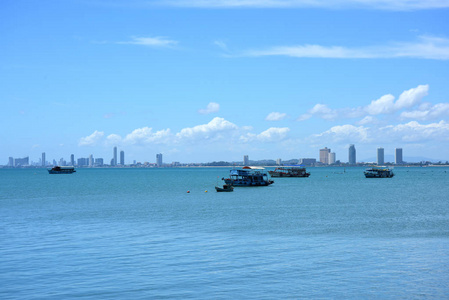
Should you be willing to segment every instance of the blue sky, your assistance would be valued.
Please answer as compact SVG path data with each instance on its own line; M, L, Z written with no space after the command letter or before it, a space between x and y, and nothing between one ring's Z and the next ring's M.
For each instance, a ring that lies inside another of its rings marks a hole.
M9 156L26 157L36 162L45 151L48 159L95 156L110 161L114 145L125 151L127 164L134 160L155 162L156 153L163 153L165 162L196 162L242 160L243 154L255 159L318 158L318 149L327 146L337 153L337 159L347 161L348 144L356 144L358 160L374 157L378 146L385 148L386 155L393 155L395 147L402 147L406 158L416 156L449 160L449 1L348 1L323 1L287 0L283 1L235 0L196 1L192 0L164 1L37 1L5 0L0 5L0 96L2 125L0 131L0 164L6 164Z

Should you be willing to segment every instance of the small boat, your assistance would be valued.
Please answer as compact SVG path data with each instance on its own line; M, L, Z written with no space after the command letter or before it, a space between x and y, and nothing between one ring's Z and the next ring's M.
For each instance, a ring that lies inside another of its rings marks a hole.
M71 174L77 171L75 169L73 166L56 166L51 169L48 169L49 174Z
M216 191L219 192L232 192L234 189L235 188L231 185L226 184L221 188L217 186L215 186Z
M252 167L246 166L241 169L236 169L230 170L230 178L223 178L226 184L234 186L250 187L255 186L266 186L270 185L275 182L272 181L262 167Z
M389 168L385 166L376 166L378 167L373 166L373 167L366 169L366 171L364 173L365 177L368 178L392 178L394 175L393 171Z
M311 173L307 172L306 173L306 168L300 167L279 167L272 171L267 172L269 173L271 177L309 177Z

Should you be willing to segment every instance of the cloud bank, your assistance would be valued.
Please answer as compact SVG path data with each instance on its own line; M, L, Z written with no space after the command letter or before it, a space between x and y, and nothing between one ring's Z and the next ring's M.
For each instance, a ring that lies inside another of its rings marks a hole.
M385 59L394 58L429 59L438 60L449 60L449 39L445 38L429 36L419 36L417 41L413 42L399 42L388 45L378 45L367 47L352 48L341 46L334 46L312 45L308 44L292 46L276 46L263 49L250 50L243 52L243 56L257 57L270 56L284 56L298 58L316 58L349 59L377 59L381 58Z

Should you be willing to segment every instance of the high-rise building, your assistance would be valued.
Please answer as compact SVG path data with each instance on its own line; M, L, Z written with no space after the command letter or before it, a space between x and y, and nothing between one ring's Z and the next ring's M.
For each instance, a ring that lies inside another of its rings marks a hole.
M299 164L302 165L314 165L316 163L316 159L314 158L302 158L299 160Z
M15 167L28 166L29 164L29 157L24 157L26 158L18 158L14 159L14 165Z
M402 148L396 148L395 151L395 164L402 164L403 162L403 157Z
M276 164L280 166L282 163L281 157L280 159L279 157L276 161Z
M98 167L101 166L103 166L104 162L103 163L103 158L95 158L95 162L94 165Z
M377 149L377 165L383 165L385 163L384 160L384 148L380 147L378 148Z
M46 166L46 155L44 151L42 154L41 166L44 167Z
M248 155L244 155L243 160L243 164L244 166L248 166L249 164L249 156Z
M334 152L330 152L329 155L329 159L328 163L330 164L334 164L336 161L336 153Z
M156 155L156 163L158 167L161 167L163 163L162 158L162 153L161 155L160 153Z
M8 165L9 167L13 167L14 165L14 158L13 157L9 157Z
M89 157L89 167L93 167L94 163L93 155L91 154Z
M71 154L71 166L75 166L75 163L74 154Z
M120 151L120 165L124 166L125 164L125 155L124 151Z
M356 164L356 150L354 145L352 143L349 147L348 154L348 160L349 164Z
M114 147L113 152L113 166L116 166L118 161L117 158L117 147Z
M325 164L329 164L329 153L332 150L326 147L324 149L320 149L319 155L320 161L321 163Z

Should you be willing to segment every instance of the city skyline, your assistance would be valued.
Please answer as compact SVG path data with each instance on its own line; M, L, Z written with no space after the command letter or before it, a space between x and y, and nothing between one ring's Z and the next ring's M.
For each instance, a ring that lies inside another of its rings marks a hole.
M333 4L321 1L254 1L234 2L219 0L210 2L157 0L157 5L138 0L130 4L124 1L64 2L57 1L32 2L19 0L6 2L0 11L4 47L0 48L0 81L1 117L5 125L0 130L0 157L31 157L36 161L44 151L50 157L61 158L76 152L77 157L102 156L109 165L112 147L126 149L126 160L150 161L151 153L162 153L165 160L191 162L220 160L237 162L246 153L254 159L316 157L316 149L330 147L338 160L346 161L349 144L356 144L359 159L375 157L377 146L382 145L388 155L400 146L409 157L425 157L435 160L449 160L449 58L449 5L443 1L417 3L409 1L341 1Z
M264 159L275 161L280 166L282 161L298 160L301 165L304 160L306 165L313 164L318 162L324 165L329 165L337 163L349 164L366 163L375 163L379 165L386 163L402 164L407 163L417 163L430 160L424 158L412 159L404 162L402 148L394 148L394 156L389 154L385 155L384 149L381 147L377 148L376 159L367 159L357 160L356 155L356 149L354 144L350 144L347 150L348 160L341 159L336 159L337 154L327 147L319 149L318 158L304 158L306 157L284 159L280 158L275 159L271 158ZM133 163L125 163L125 154L124 150L120 150L120 163L116 163L117 147L113 147L112 159L110 164L104 163L104 158L100 157L96 157L92 154L87 157L81 157L76 159L74 154L70 154L70 163L65 160L64 157L60 158L58 163L55 158L52 162L46 160L46 153L43 152L38 162L30 160L29 156L17 158L18 157L8 157L8 163L2 165L0 162L0 166L17 166L30 165L39 166L60 165L101 166L105 165L114 166L121 166L130 165L143 162L134 160ZM163 163L163 154L158 152L154 163L149 160L144 160L143 163L147 163L155 165L159 167L168 163ZM224 160L216 160L212 161L207 161L185 162L171 161L173 165L195 163L201 164L215 162ZM249 155L243 155L243 165L249 165ZM388 159L384 158L391 157Z

